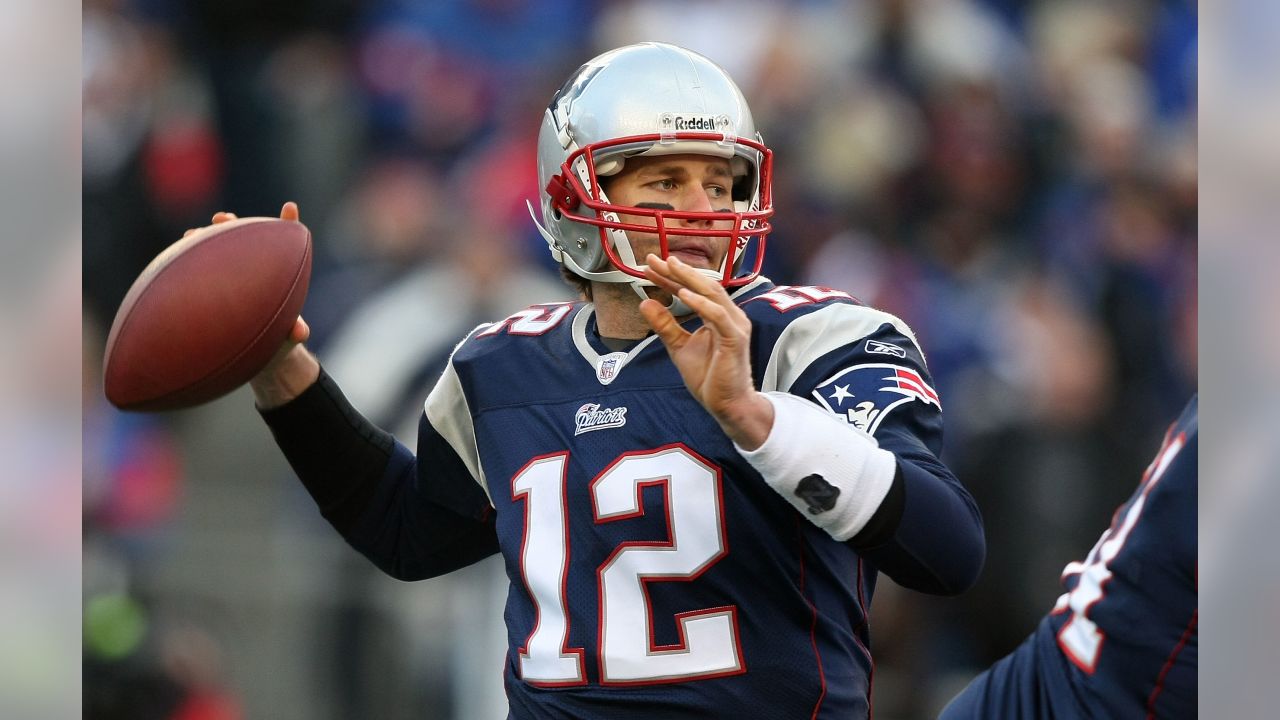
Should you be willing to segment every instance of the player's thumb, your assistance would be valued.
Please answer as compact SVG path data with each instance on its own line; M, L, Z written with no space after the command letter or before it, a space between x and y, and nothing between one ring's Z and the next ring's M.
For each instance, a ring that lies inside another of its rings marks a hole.
M675 320L671 313L658 301L651 299L647 299L642 301L639 307L642 316L664 344L671 349L675 349L681 345L687 333Z
M295 344L300 344L305 342L309 337L310 331L309 326L301 316L299 316L292 327L288 336L288 342Z

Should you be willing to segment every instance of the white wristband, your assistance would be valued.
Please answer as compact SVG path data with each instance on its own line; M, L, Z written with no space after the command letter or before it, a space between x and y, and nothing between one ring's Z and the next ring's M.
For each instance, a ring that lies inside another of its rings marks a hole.
M851 539L864 527L880 506L892 485L896 470L896 459L892 453L880 448L872 436L844 422L810 402L785 392L766 392L765 397L773 404L775 415L770 434L759 448L751 452L735 445L736 449L763 477L765 481L812 522L840 541Z

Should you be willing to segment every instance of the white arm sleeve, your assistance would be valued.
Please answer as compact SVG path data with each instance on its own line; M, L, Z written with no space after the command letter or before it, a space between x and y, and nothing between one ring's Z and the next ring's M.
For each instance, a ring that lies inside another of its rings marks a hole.
M896 459L892 453L880 448L873 437L834 417L811 402L784 392L766 392L765 396L774 407L775 417L770 433L763 444L752 452L736 446L737 451L764 477L765 481L812 522L840 542L852 538L867 524L890 490L896 471Z

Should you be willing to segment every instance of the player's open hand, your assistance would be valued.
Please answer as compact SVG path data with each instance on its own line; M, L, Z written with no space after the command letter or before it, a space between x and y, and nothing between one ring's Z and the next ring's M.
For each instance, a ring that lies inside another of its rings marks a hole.
M296 397L317 379L319 372L318 360L302 345L308 338L311 330L300 315L295 321L289 335L266 366L249 383L258 406L264 410L281 405ZM283 205L280 214L281 220L300 221L299 206L290 200ZM214 225L237 219L237 215L229 212L216 212L212 219ZM196 231L188 229L187 234Z
M288 201L282 207L280 214L281 220L300 221L299 207L294 201ZM212 217L212 224L215 225L238 219L238 216L234 213L223 211L218 211ZM183 237L185 237L203 228L192 228L185 231Z
M664 260L651 253L647 258L647 278L682 301L703 320L703 326L691 333L682 327L662 303L649 298L640 304L640 312L663 343L691 393L719 423L729 437L745 449L755 449L763 442L772 426L773 407L753 386L750 359L751 323L742 309L735 304L722 286L675 257Z
M300 316L296 321L285 344L277 354L276 358L268 365L268 370L278 364L277 360L283 357L292 346L303 343L309 336L309 328ZM282 207L280 214L281 220L300 221L300 216L299 208L296 202L288 201ZM223 211L218 211L212 217L212 226L239 219L235 213ZM189 228L183 234L184 238L204 228Z

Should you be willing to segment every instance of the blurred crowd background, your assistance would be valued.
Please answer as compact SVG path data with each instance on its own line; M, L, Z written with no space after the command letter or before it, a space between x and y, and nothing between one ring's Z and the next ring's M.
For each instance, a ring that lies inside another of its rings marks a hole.
M1085 554L1135 485L1162 433L1197 386L1197 4L1185 0L300 0L84 0L82 22L84 717L140 720L500 718L505 578L493 559L446 578L406 585L380 576L326 525L284 463L244 391L196 410L162 415L119 414L102 397L99 374L106 329L128 287L152 256L219 210L274 216L286 200L296 200L317 244L306 317L314 330L311 345L360 410L412 446L420 406L454 343L471 327L533 303L570 297L524 209L536 193L535 139L545 105L565 76L596 53L629 42L660 39L700 51L723 65L741 85L776 160L775 223L764 272L780 283L831 286L905 318L923 345L947 416L946 459L978 500L986 521L989 560L978 586L959 598L929 598L882 581L872 611L875 716L884 720L930 717L979 670L1014 647L1055 602L1061 567Z

